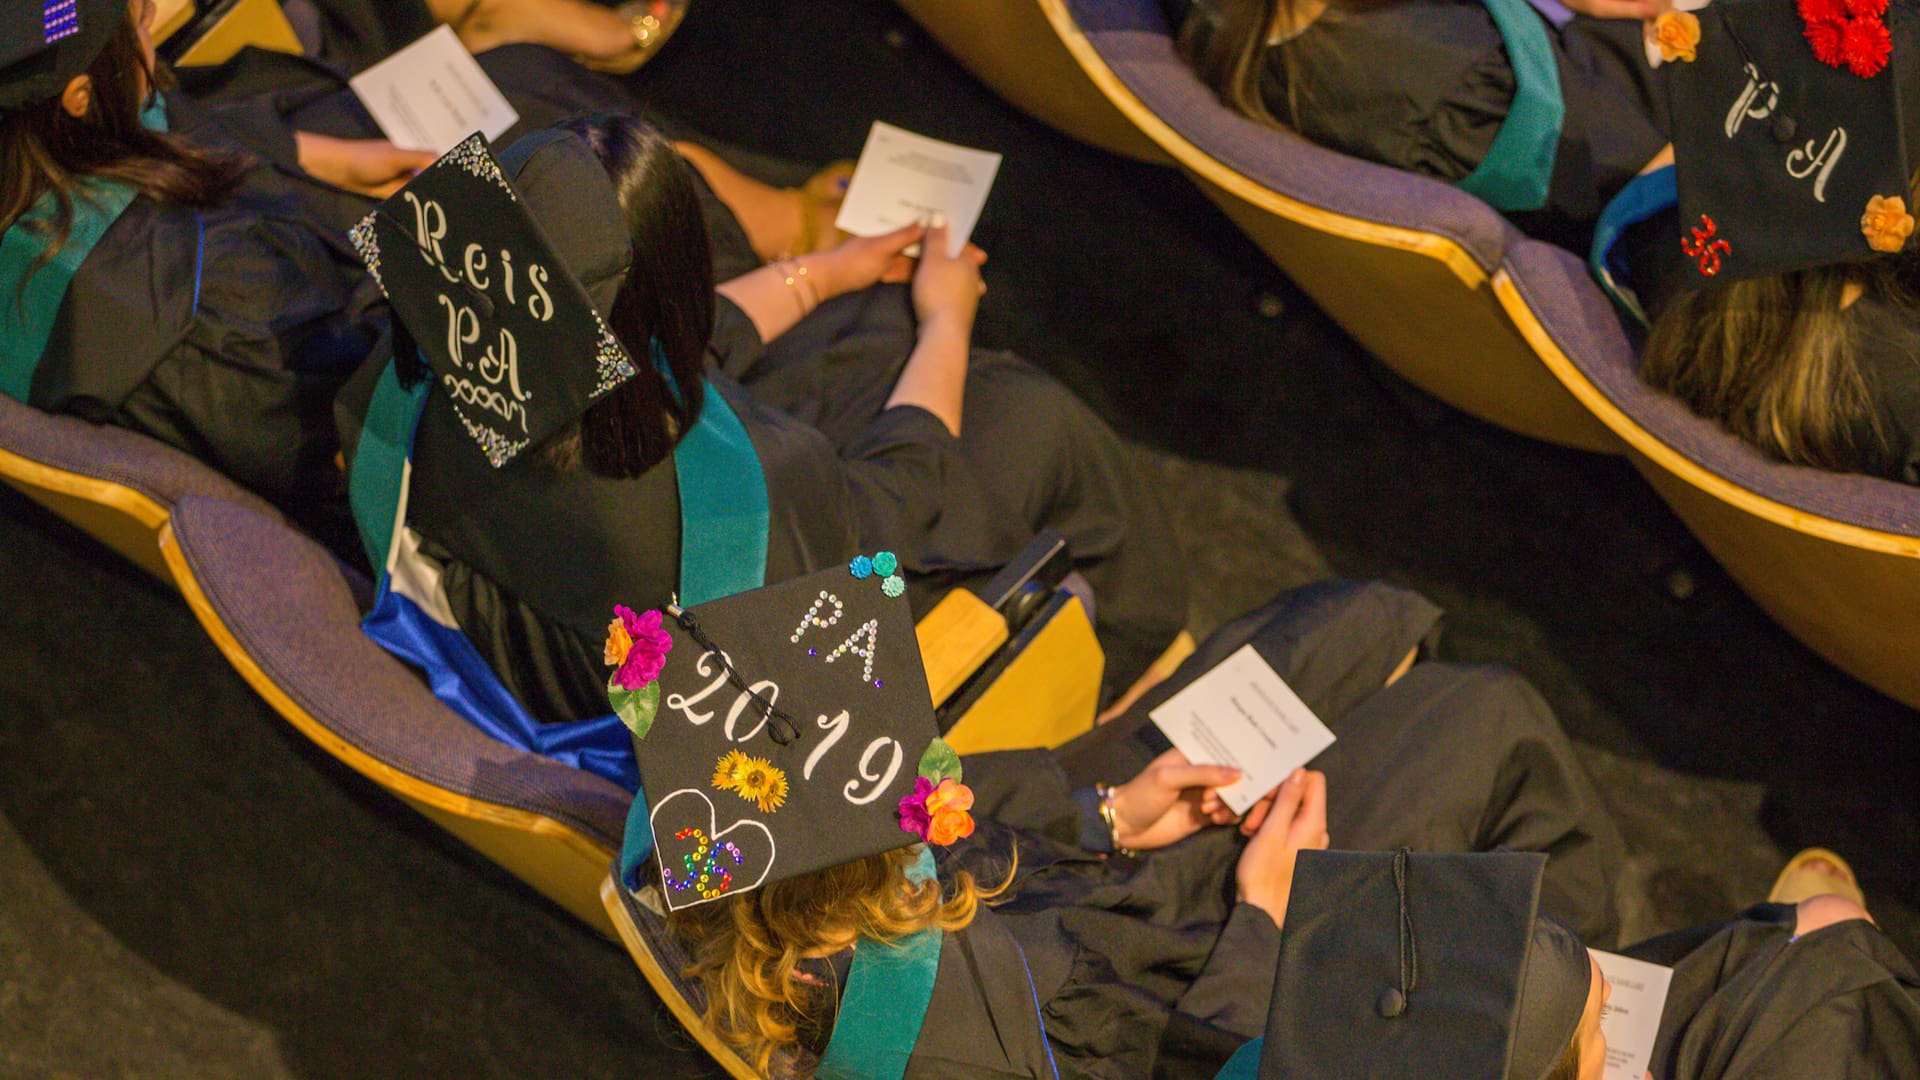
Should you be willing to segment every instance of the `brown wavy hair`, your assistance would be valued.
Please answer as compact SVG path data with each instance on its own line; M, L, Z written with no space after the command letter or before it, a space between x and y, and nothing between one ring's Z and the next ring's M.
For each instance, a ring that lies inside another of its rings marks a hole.
M1384 5L1384 0L1242 0L1198 0L1183 27L1174 28L1178 52L1227 108L1277 129L1295 130L1302 79L1289 68L1286 82L1288 117L1275 116L1263 92L1266 59L1271 51L1285 65L1289 63L1291 38L1329 10L1360 11ZM1281 28L1287 37L1276 45L1268 42L1275 28Z
M1888 305L1920 318L1920 297L1914 291L1908 259L1879 258L1868 262L1840 264L1721 284L1679 295L1656 318L1643 353L1641 375L1648 384L1680 399L1697 414L1715 420L1770 457L1787 463L1841 471L1856 470L1885 440L1871 390L1861 365L1855 312L1845 301L1850 289L1861 290L1860 301ZM1920 172L1909 185L1920 200Z
M41 262L51 259L71 234L75 197L84 197L83 180L91 178L121 182L163 205L210 207L230 198L240 183L244 170L238 161L198 150L176 136L147 130L139 121L151 91L171 88L171 75L162 67L149 66L130 18L114 35L86 72L92 83L92 106L84 117L70 116L57 97L0 119L0 230L9 227L46 195L54 195L55 211L46 228L51 242Z
M906 874L918 859L917 849L907 847L769 885L759 891L673 913L668 921L696 958L684 974L702 980L707 996L706 1022L764 1076L778 1064L784 1074L799 1065L798 1041L803 1021L824 1011L836 989L810 986L794 979L796 967L806 954L844 948L859 939L889 943L930 927L955 932L971 924L980 904L1001 895L1012 882L1012 871L998 888L984 891L968 871L954 873L944 889L939 882L912 883Z

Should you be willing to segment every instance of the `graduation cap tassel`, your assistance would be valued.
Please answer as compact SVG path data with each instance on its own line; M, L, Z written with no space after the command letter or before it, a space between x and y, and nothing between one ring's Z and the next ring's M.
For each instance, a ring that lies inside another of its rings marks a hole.
M1376 1010L1383 1019L1394 1019L1405 1012L1410 994L1418 987L1418 944L1408 904L1407 881L1409 849L1402 847L1394 856L1393 872L1398 899L1399 919L1399 985L1383 991L1376 1004Z
M736 670L728 656L701 628L693 615L676 604L670 604L663 610L697 643L718 660L729 683L756 703L768 721L767 733L777 745L786 746L796 741L804 734L804 730L792 715L759 692Z

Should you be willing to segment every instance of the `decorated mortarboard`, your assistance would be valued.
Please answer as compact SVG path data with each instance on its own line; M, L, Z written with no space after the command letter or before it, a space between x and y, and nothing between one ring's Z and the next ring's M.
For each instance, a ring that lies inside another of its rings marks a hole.
M9 0L0 13L0 115L30 106L57 96L69 80L85 72L129 17L127 0Z
M1675 258L1685 260L1685 280L1701 285L1868 258L1902 250L1910 233L1908 131L1900 85L1912 75L1914 13L1880 0L1719 0L1696 12L1670 12L1661 19L1685 24L1674 31L1681 45L1662 68L1667 76L1676 162L1681 240Z
M633 362L605 321L633 259L625 215L603 165L583 138L552 129L523 138L496 160L483 136L475 134L424 171L354 228L353 241L464 427L490 463L498 467L571 424L594 402L638 373Z
M681 610L617 611L606 646L612 704L632 732L667 909L685 908L923 841L946 845L972 833L971 794L960 782L960 760L939 736L914 624L895 556L884 552L833 569Z
M1590 994L1591 970L1587 951L1574 934L1536 913L1546 856L1532 853L1414 854L1301 851L1282 931L1281 954L1258 1075L1263 1080L1343 1080L1353 1077L1471 1077L1477 1080L1543 1080L1571 1043Z

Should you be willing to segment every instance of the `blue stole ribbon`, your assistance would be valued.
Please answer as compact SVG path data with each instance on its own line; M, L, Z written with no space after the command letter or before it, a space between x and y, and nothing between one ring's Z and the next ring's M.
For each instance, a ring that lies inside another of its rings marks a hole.
M1531 211L1546 205L1565 112L1557 63L1542 15L1526 0L1482 0L1500 33L1516 78L1516 90L1507 115L1480 165L1456 185L1502 211Z
M516 700L461 631L429 613L423 601L395 583L394 572L400 560L412 443L431 387L428 382L407 390L391 363L378 380L355 453L348 489L353 513L371 562L382 569L374 608L363 622L363 632L388 651L425 671L432 689L442 702L485 733L513 747L582 769L639 793L639 776L629 731L615 714L564 724L541 724ZM682 506L682 595L692 586L709 600L763 584L768 520L765 478L745 428L722 397L709 391L700 417L673 451ZM651 829L629 830L622 858L637 845L640 859L651 849ZM758 561L746 567L735 562L758 551ZM644 797L634 805L644 823Z
M864 939L855 951L845 991L837 1013L829 1045L814 1073L819 1080L902 1080L931 1002L944 932L932 926L890 944ZM936 868L931 850L922 845L919 862L908 873L909 880L916 884L936 879Z
M58 199L46 192L0 236L0 393L27 404L36 372L44 357L55 324L75 276L110 227L118 221L139 194L129 185L114 181L82 177L76 197L71 200L71 224L65 244L50 258L45 258ZM163 101L158 95L140 117L143 126L158 133L168 130Z
M1631 319L1644 328L1650 326L1650 318L1629 280L1629 269L1623 257L1614 250L1619 238L1630 228L1677 204L1677 175L1674 166L1669 165L1634 177L1606 206L1597 222L1588 261L1590 272L1625 318Z
M1264 1044L1264 1038L1256 1038L1242 1046L1232 1055L1216 1075L1215 1080L1256 1080L1260 1059Z

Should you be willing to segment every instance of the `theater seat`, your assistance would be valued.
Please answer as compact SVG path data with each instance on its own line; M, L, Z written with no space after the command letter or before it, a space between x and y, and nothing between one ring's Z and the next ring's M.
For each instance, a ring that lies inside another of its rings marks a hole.
M223 500L275 519L280 516L269 505L219 473L179 450L131 431L48 414L0 394L0 478L164 582L172 581L158 548L158 537L176 503L186 496L201 496Z
M601 897L619 938L654 991L686 1031L729 1077L739 1080L758 1080L759 1076L705 1021L706 995L700 983L683 975L692 959L667 928L664 917L617 883L617 870L603 880Z
M1505 313L1491 284L1508 248L1522 237L1500 214L1476 198L1443 183L1337 154L1241 117L1226 108L1180 59L1156 0L985 0L963 5L937 0L900 0L933 36L1004 97L1068 133L1137 157L1172 159L1321 307L1382 362L1418 386L1468 413L1526 435L1588 450L1618 453L1621 445L1554 377ZM1110 130L1122 119L1160 151L1146 154Z
M1527 241L1513 247L1494 283L1503 303L1558 379L1626 444L1630 459L1734 579L1791 634L1847 672L1910 706L1920 707L1920 488L1858 475L1848 475L1772 462L1717 424L1694 415L1683 403L1649 387L1638 378L1636 356L1619 332L1607 300L1589 286L1582 261L1553 246Z
M392 793L609 937L613 929L598 898L599 881L618 846L631 796L611 782L548 759L515 750L491 738L442 705L415 673L362 634L352 575L319 545L291 527L229 502L193 497L181 500L161 535L160 550L196 617L234 667L269 704L316 745Z

